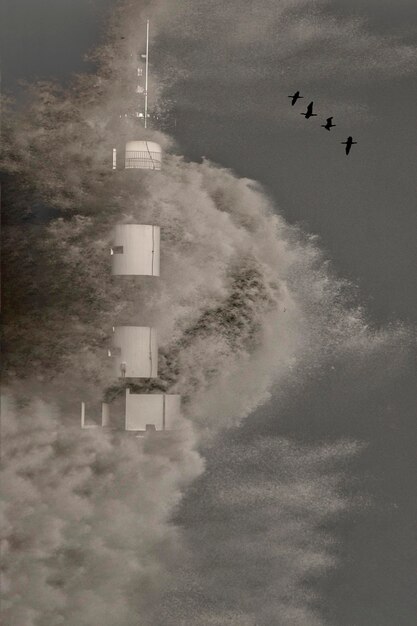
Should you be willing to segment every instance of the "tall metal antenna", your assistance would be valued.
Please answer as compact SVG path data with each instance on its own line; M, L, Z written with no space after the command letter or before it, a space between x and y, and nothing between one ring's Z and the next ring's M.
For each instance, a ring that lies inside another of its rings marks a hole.
M149 53L149 19L147 20L146 39L146 51L145 74L145 96L144 119L144 127L147 128L148 108L148 75L149 57L148 59Z

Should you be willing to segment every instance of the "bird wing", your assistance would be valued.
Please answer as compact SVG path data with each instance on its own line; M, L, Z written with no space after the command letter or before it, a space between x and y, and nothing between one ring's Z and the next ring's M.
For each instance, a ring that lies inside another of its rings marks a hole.
M313 108L313 102L312 102L308 105L307 110L307 111L311 112Z
M327 117L327 121L330 125L332 123L333 117L329 117L328 119Z

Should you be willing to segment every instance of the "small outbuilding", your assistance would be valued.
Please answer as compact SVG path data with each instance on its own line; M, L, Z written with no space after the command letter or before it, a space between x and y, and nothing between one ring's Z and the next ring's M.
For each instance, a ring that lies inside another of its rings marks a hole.
M150 427L155 427L155 431L170 430L180 417L180 412L181 396L174 394L138 394L132 393L127 387L126 391L125 430L130 431L143 431L150 430Z

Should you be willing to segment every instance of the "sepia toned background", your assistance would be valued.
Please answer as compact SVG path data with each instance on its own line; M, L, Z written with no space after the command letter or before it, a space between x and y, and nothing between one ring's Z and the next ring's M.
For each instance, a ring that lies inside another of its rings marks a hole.
M303 383L275 393L240 426L222 435L216 445L203 450L207 469L186 492L174 520L184 530L192 557L192 566L207 597L189 581L175 596L190 623L209 624L210 604L240 606L245 615L253 610L253 621L239 623L282 624L314 624L312 616L278 614L274 605L274 586L267 583L305 566L305 592L323 623L339 626L413 626L416 614L415 499L415 455L417 436L415 325L417 321L417 287L416 126L417 6L408 0L376 2L369 0L316 2L307 0L206 2L191 0L157 6L151 61L171 107L166 131L175 139L174 151L198 163L203 157L261 184L284 220L312 235L330 263L332 273L353 283L357 302L364 307L367 324L386 338L369 350L335 353L317 368L303 372ZM73 72L94 71L94 63L82 60L87 52L101 41L112 0L4 0L2 7L2 90L25 99L19 81L49 78L67 82ZM291 532L311 516L324 535L332 537L335 565L310 578L303 559L315 559L314 543L322 540L311 535L312 554L300 556ZM282 512L268 517L268 486L287 474L296 478L286 491L282 489ZM346 474L341 494L321 466L327 448L334 446L335 466ZM337 497L349 499L347 510L327 521L311 508L316 488L318 501L337 509ZM283 545L288 537L288 554L281 553L272 569L265 556L275 543ZM310 489L313 497L298 508L292 499L297 490ZM299 115L311 98L319 117L307 121ZM358 142L347 159L340 143L350 134ZM306 99L291 108L287 96L299 89ZM331 114L336 127L329 134L319 126ZM323 451L304 463L311 445ZM238 559L249 544L252 558ZM345 459L353 445L359 446L352 460ZM292 443L285 451L277 438L285 438Z

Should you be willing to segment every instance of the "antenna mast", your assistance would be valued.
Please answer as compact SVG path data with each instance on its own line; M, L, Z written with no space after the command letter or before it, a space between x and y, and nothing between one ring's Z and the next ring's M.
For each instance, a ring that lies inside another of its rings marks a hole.
M146 48L145 71L145 95L144 118L144 127L147 128L148 108L148 79L149 57L148 59L149 51L149 19L147 20L146 37Z

